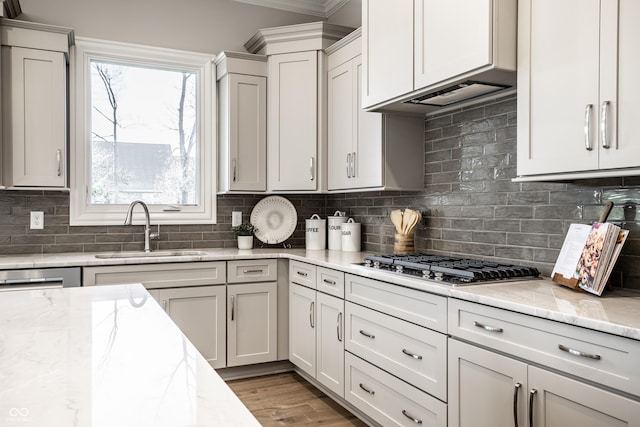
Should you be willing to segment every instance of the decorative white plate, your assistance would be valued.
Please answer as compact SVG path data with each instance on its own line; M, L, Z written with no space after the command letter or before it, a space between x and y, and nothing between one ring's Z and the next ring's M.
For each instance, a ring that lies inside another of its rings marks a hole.
M291 202L285 198L280 196L268 196L258 202L252 210L250 218L251 223L257 229L253 232L257 238L264 243L269 244L276 244L281 243L288 239L293 233L297 225L297 211Z

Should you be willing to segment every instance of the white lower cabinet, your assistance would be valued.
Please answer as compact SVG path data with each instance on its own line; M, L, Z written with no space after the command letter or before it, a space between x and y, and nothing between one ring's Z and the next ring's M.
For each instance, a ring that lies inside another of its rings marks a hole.
M447 405L399 379L357 357L346 351L345 358L345 400L377 422L384 426L410 426L447 427Z
M291 362L340 397L344 397L344 302L342 298L318 291L306 286L313 286L339 296L344 293L344 273L313 266L295 261L290 261L289 307L289 358ZM312 283L307 280L310 276L317 279ZM296 283L298 276L305 285ZM302 271L304 275L297 275Z
M489 426L494 427L528 426L535 427L559 427L572 426L589 427L640 426L640 402L616 394L611 392L485 349L451 339L449 343L449 427Z
M227 285L227 367L252 364L273 361L277 360L277 282Z
M226 353L225 349L226 337L225 314L226 292L225 285L220 286L204 286L180 288L158 289L149 291L185 335L212 366L218 368L226 366Z

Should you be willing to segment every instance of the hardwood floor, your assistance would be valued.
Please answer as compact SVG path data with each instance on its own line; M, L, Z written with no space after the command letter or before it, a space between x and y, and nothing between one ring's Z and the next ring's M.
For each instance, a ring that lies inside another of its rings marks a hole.
M347 427L351 426L366 427L364 423L294 372L284 373L231 381L227 383L263 426L268 427L318 425L336 427Z

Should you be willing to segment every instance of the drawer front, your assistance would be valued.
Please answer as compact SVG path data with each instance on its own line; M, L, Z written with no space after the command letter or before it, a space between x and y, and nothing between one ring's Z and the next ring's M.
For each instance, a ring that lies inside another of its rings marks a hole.
M363 307L347 302L345 310L345 348L349 351L371 363L444 401L447 401L447 336L443 334L397 319Z
M83 286L134 283L141 283L148 289L171 288L193 286L224 284L226 279L226 262L197 262L192 263L152 264L90 267L83 268Z
M297 261L291 260L289 264L289 282L295 283L315 289L316 287L316 266L309 264Z
M343 272L338 271L322 267L317 267L316 278L317 276L317 290L340 298L344 298L344 278L345 276Z
M268 259L264 260L249 260L227 261L227 283L245 283L256 282L277 281L277 263L275 259Z
M570 325L469 302L451 299L450 304L449 329L450 335L522 358L530 361L636 395L640 397L640 342L629 339Z
M345 274L345 299L402 319L447 334L447 298L392 284L349 274Z
M345 397L347 401L377 422L384 426L402 426L419 425L427 427L447 427L447 405L397 378L347 352L345 356Z

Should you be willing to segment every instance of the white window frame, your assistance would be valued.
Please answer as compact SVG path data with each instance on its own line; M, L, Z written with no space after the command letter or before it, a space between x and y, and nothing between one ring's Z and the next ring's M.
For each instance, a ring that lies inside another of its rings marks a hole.
M200 144L199 163L199 206L180 206L178 210L172 205L148 205L152 224L212 224L216 222L216 200L215 195L217 170L216 155L216 119L215 68L212 63L213 55L77 37L70 53L70 194L70 209L69 220L71 226L102 225L121 225L124 221L128 204L100 205L90 203L91 168L89 142L91 138L91 109L90 66L91 60L108 60L122 62L129 62L133 65L143 65L163 67L174 67L193 71L199 80L198 95ZM142 209L135 209L133 220L142 221Z

